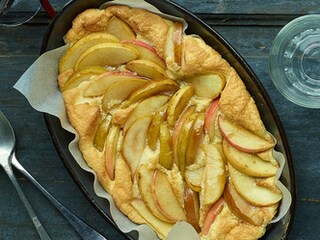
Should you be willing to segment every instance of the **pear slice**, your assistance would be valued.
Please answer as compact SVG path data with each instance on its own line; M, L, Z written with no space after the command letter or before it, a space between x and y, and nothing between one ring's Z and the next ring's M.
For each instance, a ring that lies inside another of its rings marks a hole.
M149 169L146 164L141 164L137 172L137 182L140 194L141 194L143 200L152 214L163 221L167 222L171 222L173 223L170 219L166 218L158 209L155 204L152 193L151 185L152 185L154 169Z
M104 33L92 33L82 38L69 48L66 52L61 58L59 62L59 72L61 73L71 68L74 68L77 60L87 49L101 43L118 43L119 41L117 38L112 35Z
M143 84L147 82L149 80L144 79L134 78L129 80L125 81L116 82L110 85L105 92L102 99L102 106L103 110L107 112L107 111L111 110L115 100L119 103L119 104L127 99L132 92Z
M247 201L253 205L258 206L269 206L274 204L278 202L282 199L282 195L280 190L278 190L275 185L274 188L271 188L259 185L257 179L243 173L239 171L230 164L228 164L229 174L231 178L233 184L239 194Z
M115 172L114 174L115 168L115 164L117 156L118 151L117 150L118 146L118 142L120 134L120 127L117 125L112 125L109 131L109 133L106 139L105 148L105 166L107 173L111 180L114 180L115 178Z
M130 95L130 98L125 102L123 107L126 107L132 104L141 100L160 93L165 92L175 92L179 89L179 85L174 80L168 79L161 79L163 80L151 81L147 82L149 83L144 84Z
M159 79L166 78L168 77L166 71L162 67L155 63L151 61L142 59L138 59L127 63L126 66L126 68L133 72L135 72L140 76L146 77L152 79Z
M183 209L180 205L169 182L166 174L159 170L155 170L154 173L153 177L152 188L153 198L155 202L155 204L158 209L165 217L169 219L173 222L181 221L185 221L186 220L186 216Z
M151 116L145 116L140 118L133 122L124 136L122 151L123 155L127 162L131 170L133 176L135 174L138 167L140 163L140 159L144 150L146 145L146 141L147 133L151 120Z
M101 66L114 66L116 67L131 61L139 57L139 53L136 49L124 44L118 43L101 43L93 46L89 48L83 53L79 57L76 62L74 68L77 70L81 69L87 66L92 66L96 65Z
M275 143L274 141L271 142L253 133L234 123L229 120L221 115L218 115L218 123L219 129L223 136L231 145L239 150L244 152L253 153L265 151L274 147Z
M185 79L186 82L191 84L195 89L195 94L200 97L206 98L213 99L219 96L225 85L225 82L224 77L221 76L216 74L207 74L205 75L199 75L195 76Z
M223 142L223 150L226 157L229 163L234 167L240 171L248 175L255 177L268 177L273 176L277 173L278 168L269 162L267 162L258 157L257 155L240 151L233 147L224 139Z
M160 144L159 164L160 164L164 167L169 170L172 169L174 157L173 156L173 147L171 134L169 129L166 123L164 121L160 126L159 132Z
M107 136L109 132L109 130L111 126L112 117L111 115L107 115L100 123L95 133L95 136L93 142L94 146L100 151L102 151L104 147Z
M167 122L170 126L174 126L178 118L183 111L186 107L189 101L193 95L194 93L194 88L191 86L186 85L178 90L173 96L170 101L168 106L167 113Z
M109 20L109 21L106 28L106 31L111 34L118 38L120 40L131 40L135 39L135 34L132 30L129 25L120 19L114 16Z
M79 71L74 72L62 86L61 89L61 91L65 91L76 87L80 85L83 82L88 81L94 77L101 74L106 73L108 70L105 68L101 66L89 66L91 67L87 67Z
M136 81L141 82L141 80L146 80L132 73L128 72L121 72L111 71L97 76L90 81L85 88L83 92L84 97L94 97L103 95L110 86L115 83L119 83L121 84L130 81Z

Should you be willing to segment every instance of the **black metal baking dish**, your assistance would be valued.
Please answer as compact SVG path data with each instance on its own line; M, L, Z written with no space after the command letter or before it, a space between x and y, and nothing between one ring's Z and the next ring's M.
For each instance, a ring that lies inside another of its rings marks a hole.
M278 115L268 95L259 80L241 56L234 50L232 46L215 31L193 14L174 3L166 0L145 0L156 7L161 11L165 13L184 18L188 24L187 34L196 34L202 37L206 43L214 47L236 70L246 85L247 88L257 105L264 123L269 131L276 137L277 141L276 149L285 155L286 163L280 180L288 189L291 193L293 201L289 211L281 221L270 225L266 233L262 239L267 240L282 239L286 239L293 221L295 208L295 202L296 190L293 163L289 147L285 133ZM53 141L60 156L64 164L79 187L88 199L107 221L111 222L118 231L110 215L108 201L95 195L92 184L93 180L92 174L86 172L80 168L68 150L68 144L73 140L74 136L62 128L58 119L45 113L45 119ZM64 8L53 20L50 24L44 37L41 52L48 51L63 45L63 36L71 26L72 20L82 11L89 8L97 8L107 0L88 1L82 0L76 0L68 3ZM129 239L137 239L137 234L133 232L128 234L123 234Z

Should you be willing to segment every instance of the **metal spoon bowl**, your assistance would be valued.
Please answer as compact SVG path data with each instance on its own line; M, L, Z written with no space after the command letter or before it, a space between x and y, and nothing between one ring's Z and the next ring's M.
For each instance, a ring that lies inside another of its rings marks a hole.
M0 110L0 164L4 169L17 191L19 196L27 210L28 213L41 239L45 240L49 240L50 238L43 227L30 204L24 194L22 190L13 173L11 165L12 165L29 179L51 202L64 216L74 228L82 239L99 240L107 240L102 235L73 214L67 209L36 181L28 171L20 164L15 155L15 136L14 131L10 123L3 113Z

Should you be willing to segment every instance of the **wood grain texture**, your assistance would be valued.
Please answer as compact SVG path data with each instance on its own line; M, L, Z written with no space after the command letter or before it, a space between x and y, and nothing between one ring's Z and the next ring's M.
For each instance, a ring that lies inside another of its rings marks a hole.
M283 24L289 21L288 15L295 16L311 13L320 13L320 1L262 1L200 0L196 1L188 0L174 0L179 4L206 20L215 29L243 56L257 75L271 98L279 114L286 132L294 161L297 184L297 203L296 216L288 239L299 240L314 240L319 239L320 231L320 164L319 160L320 152L320 126L319 122L320 110L308 109L297 106L286 100L276 89L272 83L268 68L268 54L273 40ZM43 115L33 110L23 96L16 91L12 87L21 75L32 63L38 56L41 44L49 19L44 15L40 15L29 24L14 28L8 28L0 27L0 108L7 116L15 129L17 140L17 156L20 161L41 184L70 210L101 232L109 239L124 239L110 224L106 222L90 204L73 181L58 156L46 127ZM4 172L0 169L0 239L8 240L23 239L39 239L37 234L21 202ZM29 182L17 172L18 179L35 210L52 239L80 239L72 228L60 214ZM66 0L53 0L52 4L56 10L60 11ZM217 20L216 14L233 20L228 24L221 24L223 20ZM260 24L253 25L255 15ZM264 20L260 14L267 14L268 18ZM34 0L28 4L36 4ZM251 19L248 25L248 15Z

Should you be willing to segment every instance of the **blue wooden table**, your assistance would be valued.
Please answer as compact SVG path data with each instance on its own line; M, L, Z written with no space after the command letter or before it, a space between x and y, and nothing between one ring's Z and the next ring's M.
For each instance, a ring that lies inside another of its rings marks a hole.
M282 27L291 20L301 15L316 13L320 13L320 0L309 1L299 0L292 1L232 0L175 0L173 1L183 6L204 20L230 42L249 64L257 75L270 96L280 116L288 138L295 166L297 188L296 211L295 218L288 239L307 240L320 239L320 110L302 108L286 100L276 89L272 83L269 73L268 64L268 56L273 39ZM0 108L7 116L15 129L17 140L17 157L25 167L45 188L75 214L102 233L109 239L124 239L92 206L73 181L60 159L52 142L42 114L33 110L23 96L16 91L12 87L25 70L29 67L38 56L40 51L41 43L50 19L43 10L29 23L14 28L0 27ZM0 239L38 239L38 236L19 198L4 171L0 170ZM73 229L54 207L35 188L26 178L17 172L17 176L27 196L52 239L80 239ZM59 12L67 1L56 0L51 1L55 10ZM26 13L23 11L11 13L9 21ZM26 8L34 9L38 1L27 1Z

